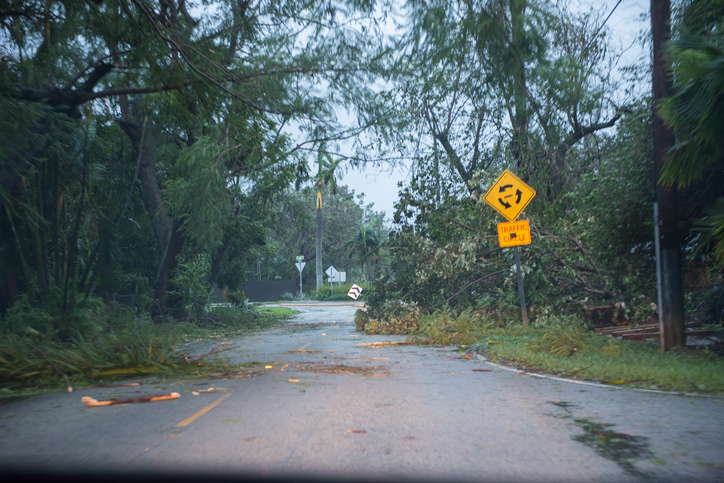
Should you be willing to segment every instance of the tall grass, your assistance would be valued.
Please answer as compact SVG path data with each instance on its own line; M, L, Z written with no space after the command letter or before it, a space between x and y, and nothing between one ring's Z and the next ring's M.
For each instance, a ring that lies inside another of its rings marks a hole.
M485 310L469 310L459 313L448 310L438 310L431 314L410 311L407 317L398 314L383 323L369 319L363 329L370 334L380 328L392 334L397 326L401 333L410 334L409 341L421 344L460 345L463 350L481 352L493 360L526 368L575 378L598 381L614 385L629 385L639 387L712 393L724 392L724 354L704 348L678 348L662 356L657 345L630 341L620 341L612 337L591 333L582 320L574 316L550 316L538 318L527 330L517 319L508 316L505 311ZM415 321L409 320L413 312ZM414 324L417 328L409 330Z
M56 386L63 381L70 386L76 382L106 377L135 375L193 367L197 370L212 366L204 360L189 360L176 350L176 345L190 338L217 337L221 334L230 334L262 328L278 320L291 317L294 312L286 307L275 310L255 309L245 304L233 304L215 307L206 315L189 321L177 322L170 319L155 324L146 313L136 314L128 307L118 304L105 304L99 300L92 300L91 304L79 306L71 317L60 318L51 310L20 302L0 322L0 386ZM57 328L60 321L62 330Z
M5 333L0 339L0 382L5 383L37 384L54 383L65 377L95 377L107 375L142 373L178 367L186 362L182 355L174 351L181 334L172 324L155 325L146 314L138 317L130 313L109 323L99 323L99 330L83 333L77 330L75 337L68 340L44 336L37 332L33 333L26 329L25 333Z

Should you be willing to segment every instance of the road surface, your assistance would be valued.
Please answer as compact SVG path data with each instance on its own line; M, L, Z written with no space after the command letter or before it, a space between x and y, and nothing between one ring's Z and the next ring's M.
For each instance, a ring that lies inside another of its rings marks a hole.
M0 467L7 471L94 472L149 472L263 477L457 481L724 481L724 399L678 396L588 385L538 378L498 368L449 348L393 344L363 345L378 342L401 342L403 337L369 336L354 332L353 314L357 307L347 304L297 305L300 315L286 325L233 339L198 342L183 348L193 355L219 348L235 348L222 353L225 359L245 366L225 379L139 380L140 386L88 388L73 392L42 395L0 404ZM101 399L171 391L180 392L179 400L92 408L81 403L83 395ZM214 392L199 392L214 386Z

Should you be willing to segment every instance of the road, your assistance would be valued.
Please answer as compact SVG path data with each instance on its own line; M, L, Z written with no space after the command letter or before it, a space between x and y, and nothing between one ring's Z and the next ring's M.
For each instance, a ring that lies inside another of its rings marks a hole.
M218 348L235 348L222 354L230 362L246 364L244 369L225 379L139 380L141 386L88 388L69 393L45 394L0 405L0 467L5 471L159 472L262 477L456 481L724 481L724 399L680 396L551 380L499 368L446 347L365 344L403 341L399 336L367 336L354 331L353 314L357 307L346 305L298 305L301 315L286 325L233 339L194 343L183 349L197 355ZM175 391L182 397L172 401L89 408L80 401L84 395L98 399ZM192 394L214 386L214 392Z

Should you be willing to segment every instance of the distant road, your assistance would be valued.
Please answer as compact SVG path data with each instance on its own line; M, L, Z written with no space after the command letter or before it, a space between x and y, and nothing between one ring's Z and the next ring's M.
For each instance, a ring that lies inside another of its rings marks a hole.
M191 354L204 354L215 347L236 348L222 353L228 361L245 364L245 369L224 380L139 380L141 386L88 388L0 404L0 469L23 470L185 473L202 481L212 475L359 479L453 481L724 481L724 399L675 396L541 379L500 369L449 348L372 343L403 342L403 337L367 336L354 331L353 315L358 306L349 303L291 304L303 313L289 324L230 340L217 339L184 347ZM79 401L85 395L98 399L175 391L182 397L172 401L90 408ZM214 386L213 393L199 392Z
M317 307L321 306L344 307L352 307L361 308L366 306L365 302L361 301L356 301L351 299L348 301L343 302L341 301L309 301L287 302L280 303L272 305L277 305L289 307Z

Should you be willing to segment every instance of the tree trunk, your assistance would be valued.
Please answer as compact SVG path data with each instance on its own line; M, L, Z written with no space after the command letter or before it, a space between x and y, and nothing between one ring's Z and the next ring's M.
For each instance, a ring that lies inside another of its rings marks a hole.
M218 250L216 257L212 257L211 267L211 271L210 275L208 279L209 283L213 286L216 282L216 278L220 270L222 260L223 260L225 253L231 245L232 240L232 236L228 235L226 239L224 240L222 246Z
M123 118L119 121L119 125L129 137L136 157L140 156L138 179L140 183L141 196L148 214L157 245L159 262L157 276L157 285L154 295L159 302L160 310L165 310L169 279L177 263L176 257L181 251L185 243L185 237L181 237L178 232L179 224L175 223L167 214L163 203L161 189L155 174L155 152L153 140L153 126L145 127L130 116L126 107L123 111Z
M322 218L321 195L318 195L316 214L316 261L315 259L316 267L316 288L318 289L322 287L323 283L323 279L322 250Z
M180 235L180 228L181 222L173 222L171 235L163 258L161 260L158 273L158 283L155 292L155 297L159 302L159 306L162 312L174 304L169 302L167 295L169 287L169 282L178 263L178 257L182 251L186 241L186 237Z
M657 106L660 100L668 96L669 89L664 54L664 44L670 38L670 0L651 0L651 7L654 63L653 68L653 131L655 172L657 183L657 197L660 221L660 243L661 297L659 310L661 311L661 349L663 353L675 346L684 346L686 342L684 323L683 290L681 279L681 256L677 206L677 191L675 185L665 186L660 182L660 178L666 155L675 142L672 131L666 127L663 120L658 113Z

